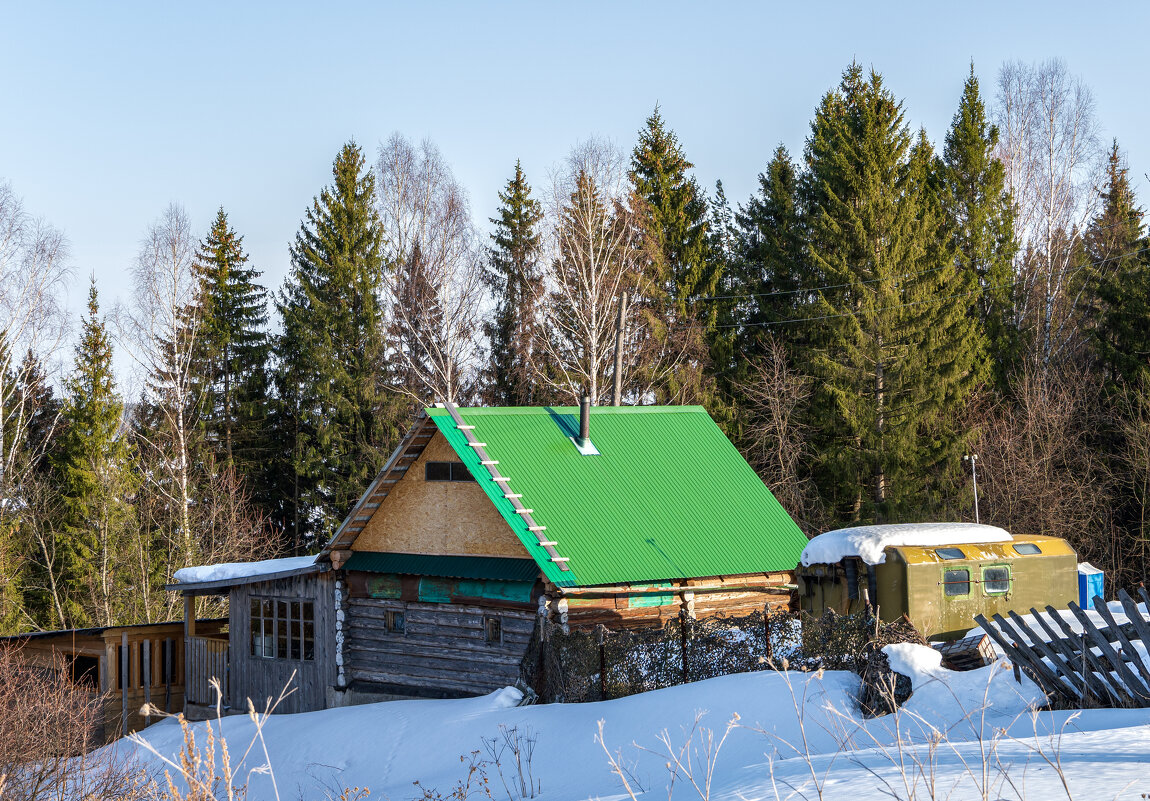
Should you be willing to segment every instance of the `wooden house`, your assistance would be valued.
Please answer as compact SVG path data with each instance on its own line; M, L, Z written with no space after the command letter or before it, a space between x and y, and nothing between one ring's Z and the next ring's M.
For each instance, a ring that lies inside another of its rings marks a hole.
M800 609L818 615L829 609L841 614L860 611L869 604L874 606L882 620L892 621L905 615L926 638L950 641L976 626L973 617L1014 610L1026 615L1031 607L1064 606L1078 598L1077 553L1063 539L1047 536L1013 535L995 526L959 523L930 523L857 527L829 532L813 538L803 553L797 576Z
M515 682L542 617L565 627L654 625L680 614L697 617L745 613L790 604L794 566L807 539L702 407L458 408L448 405L423 412L319 555L310 561L265 563L258 571L232 565L179 576L174 588L189 596L211 592L230 595L230 694L234 708L275 695L294 670L299 690L280 711L299 711L398 697L447 697L484 693Z
M22 661L51 670L66 670L73 683L102 699L96 740L104 742L140 729L162 718L141 715L141 708L150 703L162 712L179 712L185 704L185 623L176 622L27 633L0 638L0 645L14 648ZM197 623L199 636L226 646L225 620L201 620ZM206 682L206 671L198 674Z

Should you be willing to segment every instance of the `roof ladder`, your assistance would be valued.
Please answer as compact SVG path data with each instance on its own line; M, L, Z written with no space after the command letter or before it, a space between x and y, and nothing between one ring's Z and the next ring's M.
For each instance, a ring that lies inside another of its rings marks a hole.
M512 504L514 512L527 524L528 530L535 533L540 546L545 549L550 559L563 572L571 570L568 565L569 557L560 556L555 549L556 542L547 539L542 532L546 527L537 525L532 517L533 510L523 506L520 500L521 495L505 491L504 496ZM467 445L473 449L480 460L480 464L486 467L493 481L504 484L510 479L499 474L496 468L498 461L490 459L485 450L487 444L477 440L473 432L474 426L465 423L454 403L448 402L443 405L452 418L456 428L464 434Z

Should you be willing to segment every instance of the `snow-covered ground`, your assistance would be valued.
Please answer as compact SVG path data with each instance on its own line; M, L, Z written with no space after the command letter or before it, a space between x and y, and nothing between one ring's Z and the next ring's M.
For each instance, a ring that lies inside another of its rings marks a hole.
M672 777L668 764L689 754L694 783L680 770L671 795L675 799L851 799L921 798L1135 799L1150 789L1150 712L1143 710L1031 713L1028 707L1041 696L1029 679L1018 685L1005 662L962 674L940 668L937 653L919 645L888 646L891 663L911 677L915 693L898 714L865 721L854 710L858 679L848 672L739 674L600 703L517 706L519 692L509 688L478 699L391 702L295 715L274 715L265 725L264 736L280 799L325 799L323 787L370 787L372 799L410 799L421 795L414 781L447 795L465 774L472 751L489 760L483 743L512 729L535 742L530 768L542 799L627 799L623 778L637 798L667 799ZM277 798L270 776L256 771L265 761L262 745L251 750L238 775L248 781L250 801ZM182 743L179 726L171 719L148 729L143 736L160 753L174 758ZM247 717L225 717L222 726L235 760L251 741L256 727ZM709 794L704 796L708 729L717 744L735 714L739 717L716 755ZM495 799L507 797L497 769L487 767ZM617 776L597 736L601 720L605 742L623 773ZM515 771L505 753L502 770L512 788ZM157 765L161 761L140 744L135 753ZM195 724L201 744L205 724ZM1058 764L1070 788L1064 792Z

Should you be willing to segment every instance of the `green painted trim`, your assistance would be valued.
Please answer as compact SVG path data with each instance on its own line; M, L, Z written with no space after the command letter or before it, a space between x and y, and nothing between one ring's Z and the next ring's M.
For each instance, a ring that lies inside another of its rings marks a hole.
M950 565L944 563L941 572L941 583L944 601L954 599L969 599L973 591L973 576L972 565L968 565L954 564L953 561ZM960 594L947 594L947 588L946 573L963 569L967 575L967 592Z
M1014 582L1014 572L1010 563L996 563L988 565L981 565L980 576L984 595L991 597L1001 597L1010 593L1013 588ZM986 589L986 581L985 574L988 569L992 569L997 567L1001 567L1007 569L1007 580L1008 586L1006 590L996 592L992 592Z

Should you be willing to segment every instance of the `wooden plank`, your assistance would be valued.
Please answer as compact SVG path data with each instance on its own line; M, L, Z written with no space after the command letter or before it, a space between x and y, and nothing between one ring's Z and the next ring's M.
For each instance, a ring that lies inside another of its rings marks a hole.
M1096 681L1095 687L1099 684L1105 689L1105 695L1100 696L1100 700L1106 700L1108 704L1120 706L1130 705L1131 701L1121 684L1115 677L1111 676L1108 666L1098 657L1086 643L1087 636L1084 631L1080 636L1074 632L1058 611L1048 604L1046 610L1053 620L1063 631L1067 638L1079 637L1080 641L1078 650L1084 662L1083 673L1088 676L1092 676Z
M1128 658L1123 660L1127 665L1133 664L1137 669L1144 686L1138 688L1138 693L1146 700L1150 701L1150 671L1141 659L1138 651L1130 640L1122 632L1103 599L1097 596L1094 600L1094 609L1104 620L1111 629L1116 632L1119 637L1118 641Z
M144 704L150 710L151 702L152 668L152 663L151 640L144 639L141 646L142 650L143 684L144 692ZM144 726L150 725L150 713L145 715Z
M1065 681L1059 682L1059 695L1074 700L1079 699L1082 695L1081 679L1075 671L1061 659L1059 655L1044 641L1043 637L1033 631L1019 615L1013 611L1008 611L1008 614L1015 625L1024 633L1031 644L1031 651L1036 649L1050 661L1058 676L1062 677ZM1032 608L1032 614L1036 614Z
M121 687L121 736L128 736L128 693L130 680L128 636L125 632L121 635L120 654L120 676L122 678Z
M1149 706L1150 695L1132 671L1106 638L1100 634L1098 629L1084 612L1073 602L1069 602L1068 607L1082 625L1089 640L1099 648L1102 655L1110 664L1135 704L1140 707Z
M1095 702L1110 696L1109 688L1090 671L1082 671L1083 657L1080 652L1081 640L1071 641L1058 635L1051 624L1047 622L1046 617L1031 607L1031 614L1047 634L1049 647L1061 655L1068 669L1078 678L1083 695L1081 701L1087 704L1092 698Z
M1031 677L1044 691L1048 695L1059 695L1062 691L1062 684L1057 677L1045 663L1026 648L1024 640L999 613L995 613L992 618L1002 633L1003 638L1000 644L1008 654L1014 653L1021 662L1019 666L1027 671Z
M1119 589L1117 596L1119 601L1122 605L1125 612L1135 628L1139 638L1146 649L1150 649L1150 624L1143 618L1142 614L1137 605L1130 596L1124 589Z

